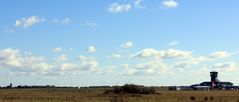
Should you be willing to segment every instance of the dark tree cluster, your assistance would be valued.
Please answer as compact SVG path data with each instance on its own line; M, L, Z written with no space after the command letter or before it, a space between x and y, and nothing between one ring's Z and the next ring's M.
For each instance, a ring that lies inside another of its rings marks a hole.
M35 85L31 86L25 85L19 85L15 87L12 86L12 82L11 84L5 87L1 87L0 85L0 89L35 89L40 88L53 89L57 88L64 89L65 88L70 89L68 88L74 89L78 89L78 87L68 87L66 86L60 87L53 85L43 85L45 86Z
M152 94L156 93L155 89L152 87L146 87L139 85L129 84L127 84L123 86L115 86L114 85L113 90L108 90L104 92L107 94L111 93L118 94Z

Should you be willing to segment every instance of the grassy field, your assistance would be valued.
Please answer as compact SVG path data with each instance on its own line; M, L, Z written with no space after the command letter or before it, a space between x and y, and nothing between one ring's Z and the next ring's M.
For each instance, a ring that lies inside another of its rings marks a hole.
M59 89L1 89L0 92L0 102L239 102L239 91L159 91L158 94L142 95L121 95L107 94L103 94L103 90L81 90Z

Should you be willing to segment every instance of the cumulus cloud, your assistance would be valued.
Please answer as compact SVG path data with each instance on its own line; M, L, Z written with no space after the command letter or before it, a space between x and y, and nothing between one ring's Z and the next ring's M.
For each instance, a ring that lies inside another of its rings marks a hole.
M71 20L70 18L66 18L61 22L64 24L69 24Z
M67 61L67 55L63 54L65 55L61 55L56 58L55 59L56 62L63 62Z
M179 42L175 40L176 41L172 41L167 44L167 45L171 46L175 46L179 44Z
M99 24L96 22L87 22L86 21L85 26L92 28L94 28L98 26Z
M155 49L151 48L147 48L145 49L144 49L135 54L134 57L141 58L155 57L157 57L159 53L160 52Z
M223 63L218 63L213 65L213 67L215 70L225 72L225 71L228 72L234 72L238 70L238 65L236 63L232 62L225 62Z
M182 68L180 69L187 68L188 68L192 66L192 65L196 65L201 63L205 61L209 61L206 57L200 56L196 57L192 57L182 61L177 62L172 66L176 68Z
M123 57L119 54L115 53L110 57L115 58L120 58Z
M142 0L135 0L134 4L136 8L144 8L146 7L142 5Z
M224 58L224 56L229 54L220 54L223 53L219 51L209 54L213 57L209 58L209 55L200 56L192 55L192 52L183 50L174 49L158 50L151 48L144 49L136 53L133 57L139 58L144 60L125 59L130 63L122 65L121 64L117 65L114 65L114 67L101 66L100 63L95 56L89 56L81 55L77 57L79 59L73 61L67 58L67 55L63 54L49 61L45 58L41 56L36 56L33 54L28 54L24 53L22 54L19 50L15 49L7 48L9 49L4 49L0 50L0 68L5 68L9 69L12 75L44 75L48 76L53 75L53 76L58 75L67 75L85 73L99 73L99 74L111 72L120 72L119 75L131 75L129 76L137 75L142 76L146 75L149 76L154 75L171 76L176 70L172 68L184 69L182 68L189 68L186 70L194 70L193 68L203 67L207 67L208 63L212 65L214 70L220 71L233 72L238 71L238 65L234 62L229 62L212 64L210 61L217 61L217 59L211 59L214 58ZM111 57L118 58L122 58L122 54L114 53ZM216 56L221 56L219 57L214 57ZM120 66L119 68L115 66ZM167 59L170 58L170 60Z
M96 52L96 48L94 46L90 46L84 51L91 53L92 53Z
M134 47L134 43L132 42L126 42L126 43L121 45L122 48L130 48Z
M124 75L134 75L136 71L137 70L135 70L131 68L130 68L129 64L124 64L120 66L122 67L120 68L122 68L127 72L123 73L120 74Z
M136 68L140 70L147 69L156 69L161 67L165 67L165 65L161 62L163 61L150 61L152 62L142 63L135 65L135 69Z
M147 58L151 57L156 58L186 58L191 56L192 54L192 52L179 50L174 49L162 50L156 50L152 48L146 48L148 49L143 49L143 50L135 54L134 57L141 58Z
M193 53L189 51L185 51L173 49L169 49L165 51L162 51L164 59L165 58L187 58L191 56L192 54Z
M52 68L46 73L44 73L45 75L54 76L62 75L73 74L78 74L84 72L100 72L101 70L100 65L99 67L99 62L95 60L81 60L78 62L65 62L56 64L52 64Z
M81 55L78 57L79 61L75 62L69 62L65 61L62 63L56 63L52 65L52 69L46 74L48 75L63 75L75 73L88 72L101 72L101 67L100 69L99 63L96 58L97 57L89 56L85 56Z
M53 19L52 22L55 23L59 23L60 22L59 19Z
M18 27L22 27L27 28L40 23L45 22L45 19L43 18L41 18L37 16L32 16L27 18L17 19L15 22L15 26Z
M15 67L22 66L21 61L22 59L20 58L19 51L15 49L10 49L9 47L8 49L4 49L0 51L0 66L8 66Z
M60 19L53 19L52 22L54 23L65 24L69 24L71 21L71 19L67 17L68 18Z
M179 5L178 4L175 0L165 0L162 2L162 6L168 8L175 8Z
M85 56L81 55L77 58L81 61L94 61L98 58L91 56Z
M31 55L32 56L26 56L22 57L21 53L17 50L15 49L11 49L10 48L6 49L0 50L0 66L3 68L8 68L12 70L14 72L20 72L29 73L40 72L44 72L48 70L49 68L49 64L44 61L45 60L44 57L39 56L35 56Z
M165 75L172 72L169 71L169 68L166 64L161 61L148 61L150 62L141 63L133 65L125 64L121 66L121 67L125 69L125 73L122 75Z
M224 58L229 57L231 54L229 52L225 51L218 51L211 53L209 56L209 58L213 59Z
M92 56L79 56L79 61L75 62L69 62L66 55L61 55L57 57L52 61L48 61L48 60L41 56L35 56L32 54L29 55L23 54L18 50L16 49L7 48L9 49L4 49L0 50L0 68L3 68L10 69L10 75L22 75L20 76L27 75L43 75L50 76L71 74L75 73L88 72L100 72L102 71L99 65L100 65L96 58Z
M114 4L110 4L108 8L108 11L113 13L117 13L126 12L130 10L131 8L131 4L126 4L112 3Z
M84 70L93 72L97 72L100 71L99 67L99 63L96 61L85 61L81 63L81 69Z
M104 70L101 71L101 74L110 74L114 73L117 67L116 66L108 65L110 66L106 66L105 65Z
M60 47L56 47L58 48L54 48L53 51L56 52L60 52L64 49Z
M58 65L58 67L57 67L60 71L64 71L75 70L77 67L77 65L73 63L65 63Z
M15 32L15 28L5 27L4 30L6 33L11 33Z
M108 58L114 58L118 59L123 57L121 54L117 53L113 53L113 54L107 57Z

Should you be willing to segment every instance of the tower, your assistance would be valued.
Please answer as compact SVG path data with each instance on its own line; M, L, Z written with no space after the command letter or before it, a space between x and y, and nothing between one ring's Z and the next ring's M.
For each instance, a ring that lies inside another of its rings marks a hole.
M217 78L218 76L218 72L214 71L212 71L211 73L210 71L211 81L211 88L216 88L219 81Z
M217 80L218 74L219 73L215 71L211 71L213 72L210 72L211 80L211 82L216 82L218 79Z

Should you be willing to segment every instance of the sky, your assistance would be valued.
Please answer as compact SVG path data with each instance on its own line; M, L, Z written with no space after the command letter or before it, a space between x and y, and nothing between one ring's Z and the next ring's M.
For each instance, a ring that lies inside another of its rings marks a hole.
M69 86L120 85L131 83L149 86L158 86L189 85L199 83L210 80L209 71L219 71L219 80L224 81L230 81L239 86L239 49L237 45L239 42L239 25L238 0L138 0L41 0L37 1L29 0L0 0L0 85L5 86L11 83L14 85L46 85Z

